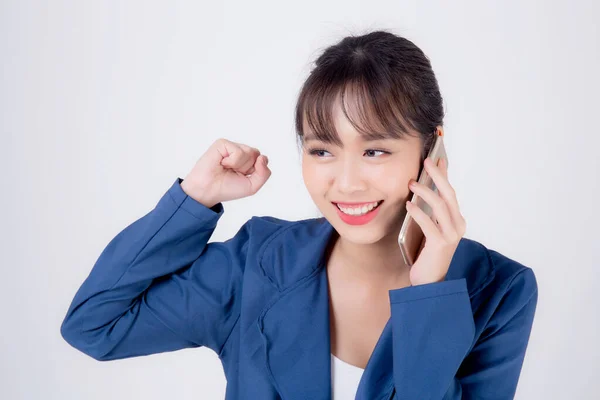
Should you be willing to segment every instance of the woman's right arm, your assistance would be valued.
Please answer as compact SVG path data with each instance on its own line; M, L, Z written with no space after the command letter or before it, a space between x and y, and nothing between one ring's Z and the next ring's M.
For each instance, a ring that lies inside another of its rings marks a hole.
M61 334L69 344L95 359L104 361L138 356L200 346L206 346L219 353L239 317L239 295L251 227L250 220L230 239L224 242L207 243L223 213L222 202L255 193L269 177L270 171L254 151L244 151L235 143L220 140L203 156L183 182L178 178L152 211L128 226L109 242L75 296L61 325ZM239 191L241 182L228 182L238 186L236 190L223 184L223 179L212 171L213 179L201 174L207 172L207 160L213 163L220 158L215 153L224 154L217 164L225 170L225 179L254 179L252 192ZM220 145L226 145L230 151L224 153ZM184 182L189 183L185 191L182 186ZM225 188L229 194L214 188Z
M245 262L247 244L250 232L250 220L245 224L233 238L225 242L207 243L223 211L221 202L210 209L189 197L182 191L179 178L161 199L153 210L127 227L111 240L98 259L89 275L77 292L61 326L61 334L69 344L91 357L103 361L151 354L191 347L206 346L218 352L236 321L239 311L237 296Z

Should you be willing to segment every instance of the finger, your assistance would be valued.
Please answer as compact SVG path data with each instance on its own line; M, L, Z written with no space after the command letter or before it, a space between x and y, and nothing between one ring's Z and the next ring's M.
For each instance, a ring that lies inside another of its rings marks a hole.
M252 172L255 168L255 166L257 158L252 156L247 153L246 154L246 160L242 166L237 169L237 171L244 174L244 175L248 175L252 173Z
M443 158L440 158L438 162L438 166L443 175L447 180L448 178L448 171L447 166L448 168L447 160Z
M261 152L257 149L244 144L239 144L240 148L245 152L248 158L245 164L241 168L240 166L240 171L247 175L253 173L255 169L254 166Z
M429 216L419 207L408 200L406 203L406 209L407 211L421 228L426 238L429 239L439 238L441 235L440 231Z
M255 156L256 159L260 154L261 154L259 150L256 148L243 144L238 144L238 145L242 150L250 155Z
M438 194L428 187L412 180L409 188L416 194L422 198L425 202L431 206L434 215L432 217L437 220L441 229L444 234L448 234L455 235L456 229L455 227L446 203Z
M259 149L255 149L259 154L256 158L255 162L254 163L248 170L246 174L246 175L250 175L254 173L256 170L256 165L257 163L261 163L263 161L260 156L260 151L257 150ZM268 160L267 156L263 155L264 158L268 165Z
M227 144L225 153L221 162L222 166L232 169L237 169L241 167L246 160L245 154L241 148L236 145L232 144Z
M427 172L430 176L434 182L441 196L450 204L454 204L458 206L454 189L450 184L445 173L442 169L442 166L436 166L430 158L426 158L424 162L424 166Z
M448 202L450 214L453 220L458 233L461 237L465 234L466 230L466 222L463 216L460 211L458 200L456 194L454 190L448 181L448 163L447 159L440 159L439 162L440 164L438 169L441 171L450 189L450 194L448 197L452 200ZM444 197L444 193L440 193L441 196ZM448 190L444 191L448 193Z
M259 156L255 165L255 171L248 178L250 182L252 192L255 193L264 185L271 175L271 171L268 167L268 158L264 155Z
M225 139L220 139L215 142L216 147L222 157L222 161L224 161L229 164L231 164L239 157L242 152L241 148L235 143Z
M450 184L447 178L447 169L444 167L435 166L431 159L427 158L425 161L425 167L428 173L434 182L442 199L447 203L450 214L455 224L460 224L462 217L454 188Z
M449 212L457 230L461 237L465 234L466 228L466 224L465 220L460 211L456 194L454 194L453 197L455 201L455 206L449 206ZM448 163L447 159L441 158L438 163L439 168L443 175L447 182L448 180Z
M230 142L225 143L226 150L226 154L221 163L225 167L231 169L244 175L247 175L249 170L253 167L255 160L252 155L252 151L247 151L242 147L245 146L236 143Z

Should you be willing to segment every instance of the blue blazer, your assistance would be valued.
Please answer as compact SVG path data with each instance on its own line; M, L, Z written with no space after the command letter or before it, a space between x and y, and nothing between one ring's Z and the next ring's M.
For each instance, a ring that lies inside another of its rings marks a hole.
M224 211L221 202L210 209L186 195L178 178L162 197L154 209L128 226L112 239L75 295L61 326L61 334L70 345L97 360L106 361L207 345L219 355L227 381L226 399L270 400L331 399L331 388L328 284L324 252L334 229L325 218L290 221L269 217L251 217L229 241L207 243ZM472 240L463 237L454 255L445 281L390 290L391 315L368 362L357 391L356 399L509 399L514 397L532 326L537 300L537 282L532 270Z

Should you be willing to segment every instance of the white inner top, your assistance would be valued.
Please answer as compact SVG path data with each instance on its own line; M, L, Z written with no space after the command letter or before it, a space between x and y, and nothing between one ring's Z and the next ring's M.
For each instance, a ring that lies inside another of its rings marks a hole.
M331 355L332 390L332 400L354 400L361 377L364 371L364 369L358 367L347 363L341 360L332 354Z

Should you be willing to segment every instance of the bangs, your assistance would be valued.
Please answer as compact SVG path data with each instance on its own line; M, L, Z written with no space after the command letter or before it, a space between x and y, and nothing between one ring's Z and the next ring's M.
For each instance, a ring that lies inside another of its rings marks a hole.
M341 146L342 142L335 127L334 118L334 108L340 107L346 118L365 140L392 139L401 139L408 136L419 136L418 130L409 118L414 112L411 106L410 92L397 83L391 82L389 77L382 74L377 75L372 71L363 71L360 75L352 73L350 67L324 75L311 75L302 89L296 109L295 124L300 146L304 145L306 138L311 137L326 143Z

